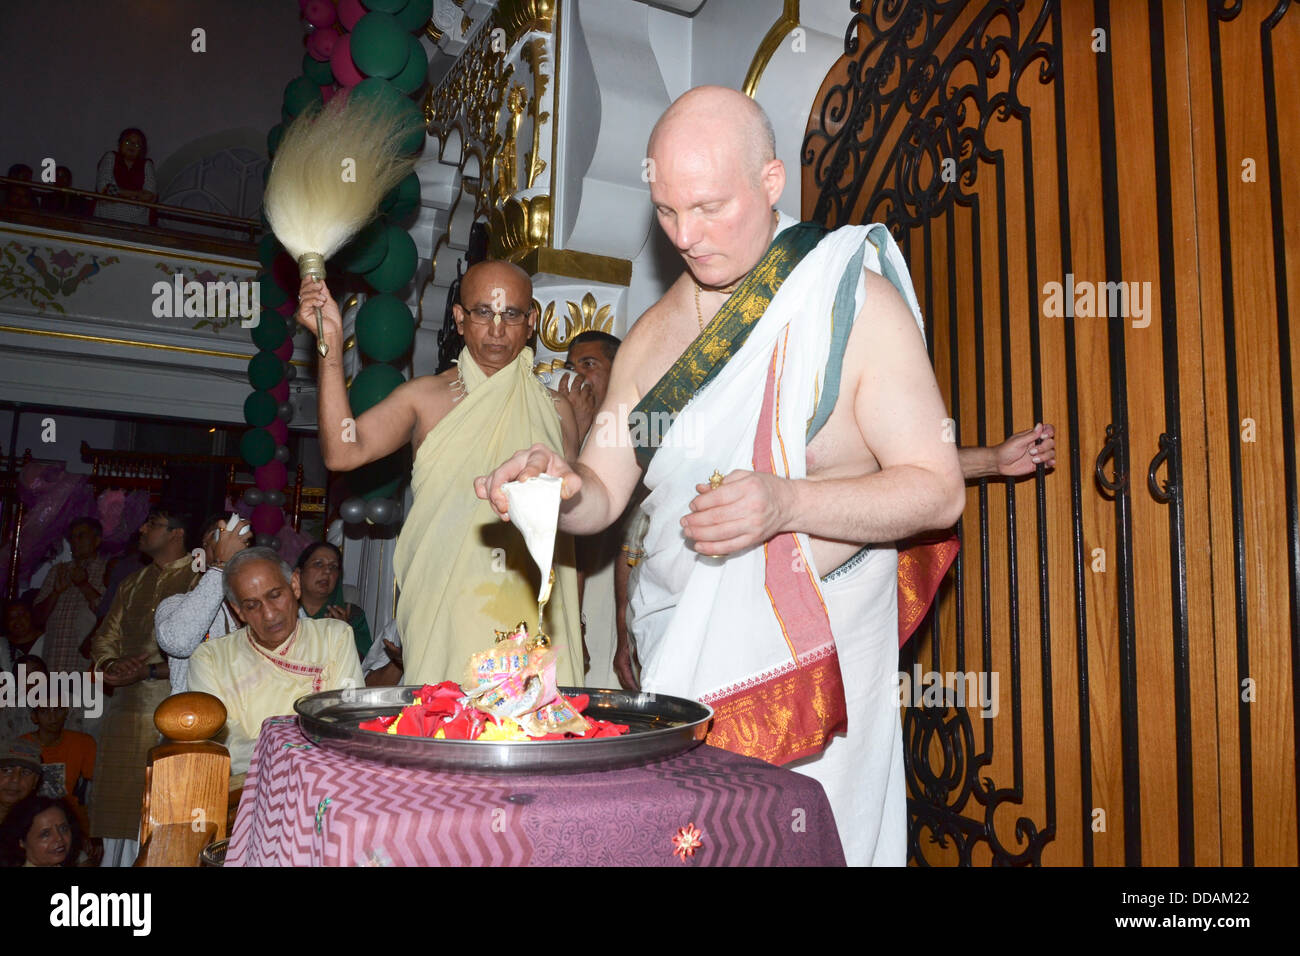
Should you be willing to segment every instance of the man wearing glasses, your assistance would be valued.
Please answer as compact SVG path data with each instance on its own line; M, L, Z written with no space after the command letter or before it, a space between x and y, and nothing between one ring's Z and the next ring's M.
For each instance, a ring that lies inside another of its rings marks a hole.
M536 624L539 575L515 526L499 522L489 505L473 496L473 480L517 448L541 443L559 453L576 453L578 441L574 413L567 400L545 388L532 373L534 353L528 346L538 320L528 273L508 262L482 262L471 267L462 278L460 301L453 309L457 329L466 343L455 366L440 375L414 377L353 421L342 370L342 326L338 307L323 283L308 279L301 284L298 322L315 331L315 308L321 308L328 353L319 363L318 417L324 464L333 471L348 471L385 456L410 442L414 452L412 479L413 502L397 543L394 564L400 593L396 618L403 648L404 684L462 681L471 654L490 643L494 631L525 621ZM554 588L541 626L557 651L559 684L580 685L583 671L573 539L561 534L556 543Z

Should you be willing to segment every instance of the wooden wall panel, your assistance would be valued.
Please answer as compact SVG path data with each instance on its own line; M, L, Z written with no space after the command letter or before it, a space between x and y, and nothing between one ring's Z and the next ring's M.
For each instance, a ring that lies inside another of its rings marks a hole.
M994 670L1001 676L1000 713L905 710L904 728L919 742L908 755L914 863L1175 864L1296 861L1295 710L1300 534L1296 527L1294 429L1296 344L1287 335L1285 300L1298 301L1296 258L1274 250L1300 247L1300 178L1268 180L1267 155L1296 156L1300 124L1292 107L1270 125L1263 86L1300 90L1300 14L1262 3L1221 11L1221 71L1214 70L1210 0L1081 1L962 4L914 0L889 23L878 10L855 18L857 46L830 71L810 117L803 173L805 216L830 223L886 221L903 247L930 328L931 355L964 444L992 444L1040 419L1057 425L1057 469L1044 478L972 486L960 528L964 547L931 620L902 659L926 670ZM1042 286L1069 273L1078 281L1139 283L1148 323L1135 328L1129 315L1064 318L1044 315ZM1226 356L1231 356L1239 405L1255 410L1259 436L1241 462L1235 522L1231 442L1245 413L1230 409ZM1248 655L1260 698L1248 711L1236 708L1238 673ZM1261 21L1275 12L1273 76L1261 51ZM1230 203L1219 209L1220 153L1231 156ZM1219 236L1227 231L1234 280L1222 291ZM1258 156L1258 183L1239 183L1239 156ZM956 155L960 182L939 183L938 164ZM1114 452L1102 470L1109 491L1094 476L1094 463L1108 446ZM1215 100L1215 75L1232 78L1220 103ZM911 25L905 43L890 43L903 21ZM1095 50L1097 26L1105 27L1106 50Z
M1292 311L1297 300L1296 233L1300 211L1294 150L1300 147L1293 97L1300 86L1300 13L1293 4L1244 3L1236 6L1214 3L1187 5L1203 329L1212 561L1214 584L1224 862L1293 865L1297 862L1295 751L1296 581L1294 499L1295 467L1286 465L1287 446L1294 446L1295 387L1283 390L1283 353L1296 368L1296 348L1279 290ZM1273 48L1273 76L1266 76L1263 43L1267 32ZM1243 680L1254 682L1255 701L1243 702ZM1253 183L1242 164L1254 161ZM1270 141L1281 163L1270 162ZM1275 227L1283 233L1281 248L1274 240Z

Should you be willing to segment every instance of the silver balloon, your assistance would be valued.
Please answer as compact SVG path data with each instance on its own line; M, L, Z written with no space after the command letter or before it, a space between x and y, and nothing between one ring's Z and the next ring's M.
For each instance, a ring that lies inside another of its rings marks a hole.
M274 490L265 492L265 503L278 508L282 508L285 503L285 496L283 492L279 490Z
M291 456L290 450L286 445L281 445L276 447L274 454L274 459L287 464Z
M366 502L358 497L353 497L342 502L339 509L339 515L347 524L358 524L366 518Z
M294 410L293 406L289 401L279 403L276 413L278 418L286 422L291 422L294 416Z
M278 539L273 535L263 533L255 536L254 543L256 547L266 547L276 549L278 544Z
M376 498L366 502L366 512L365 517L374 524L385 525L393 521L396 516L396 504L393 500L385 498Z
M253 487L246 490L243 495L243 499L246 504L250 506L255 507L261 504L265 501L265 493L259 488Z

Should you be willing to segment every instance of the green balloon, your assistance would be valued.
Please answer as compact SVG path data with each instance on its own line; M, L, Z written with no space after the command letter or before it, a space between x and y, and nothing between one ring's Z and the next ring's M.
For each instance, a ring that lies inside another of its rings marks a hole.
M269 425L276 417L278 403L268 391L258 390L251 393L245 400L243 409L245 421L249 424L259 428Z
M394 14L406 31L410 33L421 30L432 17L432 0L410 0Z
M414 332L414 320L407 306L394 296L386 294L369 297L357 312L355 329L358 346L366 357L377 362L390 362L404 355L411 348Z
M387 80L371 77L356 85L349 97L370 101L375 109L391 115L394 120L410 130L400 144L403 152L410 153L419 150L424 140L425 132L422 113L417 105Z
M407 285L414 275L418 257L414 240L407 232L396 226L387 226L388 236L388 249L382 262L375 268L363 274L364 278L377 291L383 293L391 293Z
M259 316L257 325L252 328L251 336L253 343L261 350L272 352L281 345L289 337L289 330L286 320L273 310L263 309Z
M285 125L282 123L272 127L267 136L267 152L269 157L273 158L278 149L279 144L285 132Z
M401 372L392 366L380 363L366 366L356 375L349 390L350 405L354 416L359 416L365 411L377 404L405 380Z
M281 125L287 127L294 121L295 114L291 112L282 105L281 118Z
M363 229L338 253L336 258L337 264L346 271L358 274L370 271L382 262L388 247L388 234L386 225L382 221L376 220Z
M421 187L418 176L413 173L407 176L396 188L397 199L387 213L390 219L395 222L403 221L419 206Z
M254 389L263 390L268 390L278 384L285 377L284 364L272 351L263 350L255 354L249 363L248 376L250 383Z
M262 273L257 277L260 284L260 303L264 309L277 309L289 300L287 293L279 287L269 273Z
M258 241L258 259L264 269L270 270L275 257L281 251L282 247L273 233L269 232Z
M404 7L406 0L368 0L364 3L365 9L391 14L395 14Z
M275 441L272 435L264 428L252 428L243 435L240 444L241 455L248 464L255 468L265 465L272 460L275 450Z
M304 76L317 86L326 86L334 83L334 75L329 61L318 61L308 53L304 53L302 64L302 71Z
M398 205L413 205L418 202L420 195L420 182L417 174L412 172L405 177L392 189L386 194L381 202L380 207L385 213L389 212Z
M307 76L299 76L290 81L285 87L283 107L291 116L296 116L313 103L320 103L322 99L318 84L313 83Z
M412 94L422 87L427 80L428 60L422 45L415 36L408 36L407 43L409 52L406 63L400 72L392 78L393 85L402 92L406 94Z
M407 32L390 12L372 12L363 16L355 25L351 33L350 50L355 65L362 73L372 77L391 78L401 72L408 59Z

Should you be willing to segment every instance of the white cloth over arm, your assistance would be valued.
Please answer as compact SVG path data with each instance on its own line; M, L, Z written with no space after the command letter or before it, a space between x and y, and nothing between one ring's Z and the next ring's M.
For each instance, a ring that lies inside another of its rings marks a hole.
M209 568L191 591L164 599L155 611L155 636L159 647L167 656L172 694L187 691L189 659L207 637L217 638L237 630L241 625L229 612L224 601L224 575L219 568Z

